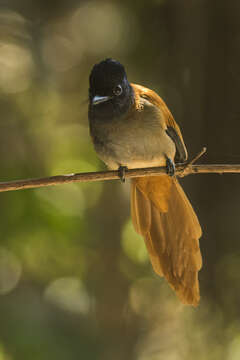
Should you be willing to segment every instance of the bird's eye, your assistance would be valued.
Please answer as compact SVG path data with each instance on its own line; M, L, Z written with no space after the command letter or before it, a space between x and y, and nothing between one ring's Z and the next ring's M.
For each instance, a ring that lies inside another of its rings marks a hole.
M122 89L121 85L117 85L113 90L113 94L117 96L121 95L122 93Z

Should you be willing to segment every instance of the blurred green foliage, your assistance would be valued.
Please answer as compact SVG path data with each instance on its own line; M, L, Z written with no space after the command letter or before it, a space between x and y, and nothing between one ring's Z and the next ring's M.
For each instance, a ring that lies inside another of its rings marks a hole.
M185 359L236 360L240 355L240 293L239 270L240 257L239 234L239 180L237 175L205 175L184 179L183 184L199 216L204 232L201 244L205 263L200 278L202 299L199 307L194 309L181 305L165 281L154 274L150 265L143 240L134 232L130 219L128 186L115 182L75 184L35 190L1 193L0 294L0 360L86 359L181 360ZM205 145L209 148L205 162L239 162L239 108L240 4L237 0L208 2L204 0L191 1L163 0L137 1L92 1L88 0L50 1L9 0L0 2L0 107L1 111L0 134L1 181L103 169L104 165L96 157L88 132L87 109L89 72L95 63L109 56L120 60L126 67L130 81L140 83L156 90L166 101L181 127L191 156Z

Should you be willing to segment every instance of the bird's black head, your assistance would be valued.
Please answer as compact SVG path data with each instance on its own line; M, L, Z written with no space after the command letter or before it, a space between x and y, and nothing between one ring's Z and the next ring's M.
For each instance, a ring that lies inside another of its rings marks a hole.
M124 67L119 62L112 59L107 59L95 65L94 66L91 72L89 80L90 84L89 93L89 118L93 117L109 119L117 117L124 114L129 108L133 102L133 91L127 79L127 76Z

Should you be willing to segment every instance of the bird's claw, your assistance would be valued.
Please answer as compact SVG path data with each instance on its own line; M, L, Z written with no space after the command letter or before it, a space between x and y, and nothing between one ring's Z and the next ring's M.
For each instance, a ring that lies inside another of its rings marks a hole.
M173 161L169 158L167 158L166 161L167 174L172 177L173 175L174 177L175 171L175 165Z
M119 173L119 177L122 183L125 183L126 177L125 179L126 170L129 169L125 166L119 166L118 173Z

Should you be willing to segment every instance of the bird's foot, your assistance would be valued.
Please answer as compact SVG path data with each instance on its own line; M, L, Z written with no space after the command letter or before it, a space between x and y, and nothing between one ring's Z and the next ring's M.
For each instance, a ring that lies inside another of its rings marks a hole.
M119 173L119 177L122 183L125 183L125 179L126 181L125 177L126 171L129 169L125 166L119 166L118 173Z
M168 175L172 177L173 175L174 177L175 171L175 165L173 161L169 158L167 156L166 162L166 166L167 170L166 170Z

